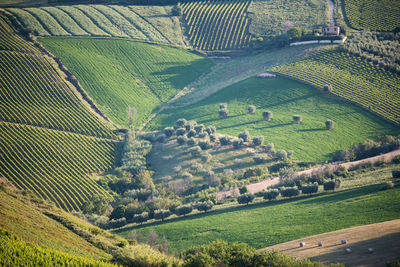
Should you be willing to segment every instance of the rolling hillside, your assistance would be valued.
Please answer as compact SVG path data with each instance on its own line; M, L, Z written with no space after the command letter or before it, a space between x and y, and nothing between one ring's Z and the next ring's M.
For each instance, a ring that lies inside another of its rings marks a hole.
M239 49L247 47L250 37L248 31L249 21L247 15L247 9L250 3L248 0L242 0L224 1L217 0L213 1L185 1L181 4L183 16L186 24L186 32L193 47L200 50L210 51L219 50L228 50Z
M326 85L331 85L333 94L360 105L366 109L374 112L390 121L400 124L400 76L396 74L377 67L356 56L334 50L327 50L316 54L308 58L286 65L280 66L270 69L271 70L305 82L322 89Z
M177 45L183 45L182 34L179 28L179 22L177 18L170 15L172 7L144 6L98 5L71 5L69 6L55 6L35 8L10 8L6 10L13 14L23 26L37 31L40 36L88 36L109 37L128 38L138 40Z
M150 130L160 129L174 124L177 119L182 118L189 120L193 119L199 123L216 126L218 132L235 136L247 129L252 136L264 135L265 139L264 144L274 143L277 148L294 151L294 158L308 162L329 160L334 152L347 148L354 144L369 138L387 134L396 134L400 132L398 128L355 106L336 99L327 98L316 89L304 84L281 77L274 79L265 79L253 77L230 86L194 104L180 108L164 110L146 127ZM220 119L218 113L218 107L220 103L227 103L229 112L227 119ZM265 109L273 112L273 120L269 122L263 120L262 113ZM324 127L327 119L335 121L335 128L331 131L326 131ZM302 124L293 124L292 115L302 115L303 119ZM250 105L255 105L257 109L254 115L249 115L246 108Z
M158 46L134 42L126 40L118 40L50 38L40 40L50 51L59 57L68 68L76 75L83 87L99 106L103 112L119 125L127 125L127 119L126 110L128 106L135 106L138 111L137 126L145 122L160 104L168 100L192 81L204 73L208 72L213 64L210 60L192 53L179 49L163 46Z

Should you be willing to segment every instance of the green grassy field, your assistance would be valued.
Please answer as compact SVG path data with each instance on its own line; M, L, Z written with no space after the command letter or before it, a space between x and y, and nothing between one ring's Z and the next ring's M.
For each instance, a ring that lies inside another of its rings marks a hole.
M351 27L359 30L366 29L378 31L391 31L400 26L400 2L391 0L344 0L345 14L349 22Z
M170 247L174 251L179 251L193 245L203 244L216 239L223 239L231 242L235 241L244 242L254 247L259 248L307 236L345 228L353 226L368 224L400 218L399 207L400 188L384 191L379 191L381 185L375 185L362 188L314 197L306 197L295 200L288 200L279 202L258 204L248 207L238 207L231 210L203 215L199 215L181 219L172 222L160 223L153 225L133 228L138 232L145 234L151 229L155 230L160 236L166 236ZM133 229L129 228L117 232L124 237Z
M247 11L250 1L245 0L223 1L186 1L182 2L182 15L187 26L186 31L190 41L195 49L210 51L215 50L238 49L247 47L250 37L248 33L248 27L249 21L247 15Z
M148 129L160 129L164 127L173 125L176 120L182 117L195 120L199 123L216 126L218 132L236 136L244 130L248 130L252 136L265 135L265 144L274 143L277 149L294 150L294 158L303 161L321 161L330 159L331 154L338 150L347 148L356 143L366 139L385 134L395 134L400 132L399 128L383 121L375 116L366 112L359 108L341 101L323 96L317 89L283 77L278 77L272 80L259 78L251 78L226 88L211 96L193 105L177 109L166 110L161 113L148 125ZM227 119L220 119L218 115L218 104L224 102L228 103L229 115ZM265 110L273 111L273 120L269 122L264 121L261 114ZM325 122L328 118L336 122L335 128L331 131L324 130ZM292 115L300 114L303 118L302 124L292 124ZM255 115L246 114L248 105L255 105L257 109Z
M289 21L294 27L305 28L311 30L317 27L323 27L329 22L328 15L328 2L321 0L314 0L310 1L306 0L273 0L267 1L259 0L251 1L251 3L248 10L251 21L249 29L250 33L256 36L265 36L270 37L280 35L283 31L284 24Z
M297 62L272 68L271 70L311 84L321 89L326 85L332 85L332 94L356 103L366 108L395 123L400 124L400 75L387 71L376 66L354 55L332 49L327 49Z
M122 40L87 39L47 38L40 40L50 51L59 57L71 72L75 74L85 90L94 100L101 110L115 122L120 125L127 125L127 119L126 112L127 106L135 106L138 111L138 117L135 125L141 125L157 107L161 102L166 101L193 80L210 69L213 64L210 60L186 51L170 47L158 46Z

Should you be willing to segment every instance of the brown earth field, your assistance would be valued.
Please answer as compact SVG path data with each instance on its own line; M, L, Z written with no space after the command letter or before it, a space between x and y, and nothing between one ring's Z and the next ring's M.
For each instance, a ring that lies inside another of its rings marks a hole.
M386 266L386 262L391 262L400 258L400 220L394 220L386 222L354 227L312 236L279 244L262 249L260 250L278 250L286 254L300 259L307 258L313 261L320 261L324 263L343 263L347 266ZM351 252L346 254L345 248L350 248ZM347 240L347 244L340 244L343 239ZM305 246L300 248L300 242L305 242ZM322 241L322 247L318 246L318 241ZM373 249L372 253L367 252L369 248Z

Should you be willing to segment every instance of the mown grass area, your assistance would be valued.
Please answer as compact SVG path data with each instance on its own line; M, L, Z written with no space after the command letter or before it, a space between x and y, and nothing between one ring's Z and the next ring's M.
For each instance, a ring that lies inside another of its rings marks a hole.
M236 136L244 130L249 130L251 136L265 135L265 144L274 143L277 149L294 150L294 158L303 161L322 161L331 159L331 155L338 150L345 149L354 144L369 138L387 134L399 134L400 129L359 108L341 101L323 96L317 89L301 83L281 77L274 79L251 78L228 87L195 104L182 108L166 110L161 113L148 125L147 129L160 129L164 127L173 125L178 118L192 119L203 124L216 126L218 132ZM219 104L224 102L228 104L229 114L227 119L220 119L218 114ZM273 120L269 122L263 120L262 113L265 109L273 112ZM332 119L335 123L334 129L330 131L324 130L326 119ZM297 114L303 116L303 122L299 124L292 124L292 116ZM257 109L254 116L247 113L247 105L255 105Z
M378 31L391 31L400 26L400 1L384 0L344 0L344 6L345 14L352 28L359 29L359 30L366 29Z
M231 210L193 216L170 222L160 223L152 225L126 229L116 232L125 237L132 229L147 236L150 229L154 230L161 236L166 236L171 250L179 251L193 245L203 244L218 239L223 239L231 242L235 241L244 242L257 248L268 246L307 236L359 225L363 225L400 218L399 200L400 194L400 188L383 191L380 191L381 185L373 185L352 190L312 197L302 197L297 199L252 205L248 207L238 207Z
M214 65L211 61L200 56L183 50L169 47L152 45L124 40L97 39L45 38L40 40L50 51L60 58L67 67L78 79L83 87L105 114L110 117L112 121L120 125L127 125L127 118L126 111L128 106L136 107L138 114L136 125L141 125L157 107L160 103L169 99L190 82L209 70Z
M282 34L285 23L290 22L292 26L301 28L312 29L325 26L328 22L328 2L323 0L314 0L310 1L306 0L272 0L268 1L256 0L251 2L248 10L251 21L249 29L250 33L257 36L266 36L270 37Z

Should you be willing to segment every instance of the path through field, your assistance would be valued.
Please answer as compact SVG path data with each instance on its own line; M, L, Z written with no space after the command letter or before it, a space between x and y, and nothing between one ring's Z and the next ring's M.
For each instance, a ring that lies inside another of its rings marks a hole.
M343 263L347 266L385 266L386 262L398 259L400 248L400 220L394 220L386 222L354 227L312 236L268 247L260 250L278 250L288 255L294 256L297 258L308 258L314 261L320 261L324 263L329 263L338 262ZM306 242L305 247L299 248L299 242ZM347 244L341 245L341 239L347 239ZM351 254L345 253L345 248L351 248ZM322 248L317 245L319 241L323 242ZM368 253L368 248L373 248L373 253Z

